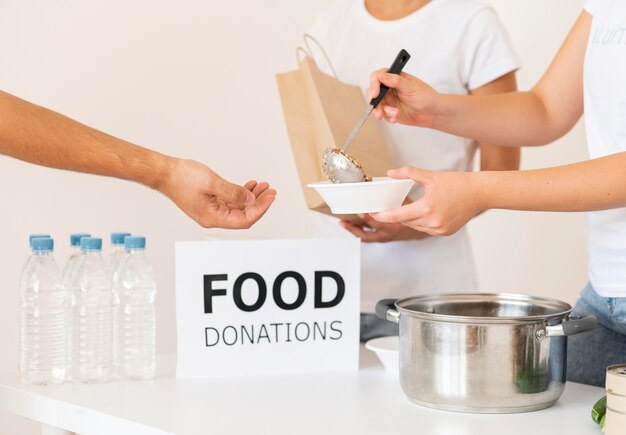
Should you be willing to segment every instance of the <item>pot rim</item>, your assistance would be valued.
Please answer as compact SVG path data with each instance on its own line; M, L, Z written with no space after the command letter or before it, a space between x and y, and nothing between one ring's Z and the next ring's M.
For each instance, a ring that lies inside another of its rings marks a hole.
M424 320L452 323L494 324L537 323L535 322L556 323L569 315L573 308L570 304L557 299L510 293L443 293L441 294L429 294L399 299L394 304L398 312L403 315ZM411 303L443 300L441 299L453 301L505 301L520 302L550 307L559 311L549 314L525 316L501 316L497 317L477 316L466 316L432 313L403 307Z

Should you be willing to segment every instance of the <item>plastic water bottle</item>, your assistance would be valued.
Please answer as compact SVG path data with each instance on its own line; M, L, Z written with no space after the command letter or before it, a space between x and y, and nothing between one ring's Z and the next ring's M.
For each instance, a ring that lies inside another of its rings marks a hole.
M66 376L66 380L72 380L72 362L71 345L73 338L71 315L68 314L72 312L72 295L76 294L76 289L72 287L72 277L82 257L82 253L80 247L80 240L84 237L90 237L91 235L87 233L75 233L70 235L70 241L71 253L65 265L63 272L63 285L68 295L67 337L66 344L67 342Z
M124 246L124 238L131 235L131 233L125 232L115 232L110 235L111 249L107 259L107 266L109 270L110 277L112 284L112 288L115 289L117 274L119 267L127 253ZM116 356L115 326L114 322L114 331L113 375L115 378L119 378L120 371L118 366L116 365L116 361L115 354Z
M24 382L34 384L57 384L63 382L66 372L66 335L67 295L63 287L61 274L53 256L54 242L50 237L33 237L31 241L32 255L27 261L20 280L21 300L20 325L20 372Z
M100 383L108 381L112 367L112 294L111 283L102 253L102 238L84 237L80 239L80 245L83 255L73 274L71 286L76 290L72 296L72 349L71 356L73 380L86 383Z
M64 283L68 283L72 272L75 268L81 257L80 240L84 237L90 237L91 235L87 233L75 233L70 235L70 243L71 251L70 256L65 264L63 272L63 277Z
M111 242L111 250L107 258L107 265L111 278L114 282L116 273L120 265L126 254L126 251L124 245L124 238L131 235L131 233L123 232L116 232L111 234L110 240Z
M127 254L118 271L116 285L114 291L114 320L115 338L114 357L117 376L122 379L141 380L153 379L155 373L156 361L155 355L156 343L156 327L155 308L156 286L153 270L146 256L145 250L146 242L145 237L129 236L125 238L125 247Z
M32 250L32 242L34 238L51 238L51 235L49 234L33 234L29 235L29 245L31 248Z
M30 267L31 262L34 256L33 257L32 248L32 243L33 239L38 238L50 238L52 237L48 234L33 234L29 235L29 245L30 251L28 257L24 263L21 274L22 277Z

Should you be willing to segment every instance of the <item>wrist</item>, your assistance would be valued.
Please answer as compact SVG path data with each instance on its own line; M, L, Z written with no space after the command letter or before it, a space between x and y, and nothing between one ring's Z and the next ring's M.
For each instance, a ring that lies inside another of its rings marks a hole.
M453 102L450 100L453 100L454 96L440 93L435 91L436 95L430 111L433 117L433 128L439 130L444 128L446 118L452 115L453 108L455 107Z
M497 194L496 189L499 181L493 178L499 174L496 172L488 171L472 172L472 181L470 184L472 187L472 200L478 209L476 215L493 208L498 208L496 198Z
M150 160L150 166L152 170L148 171L146 179L143 183L151 188L167 195L167 191L172 183L174 169L179 159L158 153L156 153Z

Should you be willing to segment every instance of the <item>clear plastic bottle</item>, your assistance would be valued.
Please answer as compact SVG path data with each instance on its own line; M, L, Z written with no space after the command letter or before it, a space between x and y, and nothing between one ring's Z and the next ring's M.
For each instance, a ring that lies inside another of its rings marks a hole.
M114 313L115 345L114 357L117 377L121 379L142 380L152 379L155 373L156 361L155 355L156 345L156 321L155 310L156 284L154 274L145 252L146 241L145 237L130 236L125 238L125 248L128 253L120 266L114 291Z
M115 232L110 235L111 249L109 254L107 257L107 265L111 279L113 289L115 289L119 267L127 254L124 245L124 238L131 235L131 233L125 232ZM115 311L114 314L114 327L113 360L113 377L118 379L121 371L119 366L117 365L116 350L115 323Z
M29 270L31 266L32 260L34 256L32 252L32 243L35 238L50 238L52 237L48 234L33 234L29 235L29 245L30 251L28 256L25 261L21 272L21 276L25 276L23 275Z
M31 248L32 250L32 243L33 239L38 238L51 238L51 235L49 234L32 234L30 235L29 236L29 245Z
M66 365L67 369L66 374L66 380L71 381L72 379L72 362L71 345L73 338L71 315L68 314L72 312L72 301L76 299L71 296L76 293L76 289L72 287L72 277L82 257L82 253L80 247L80 240L84 237L90 237L91 235L87 233L74 233L70 235L70 241L71 253L65 265L63 272L63 285L67 293L68 297L67 335L66 345L67 343L67 353Z
M64 381L66 372L66 359L67 295L63 287L61 274L53 255L54 241L49 237L31 238L32 256L28 261L30 266L25 266L20 282L21 299L20 322L20 373L24 382L34 384L57 384Z
M102 247L102 238L84 237L79 241L83 255L73 274L71 286L76 290L72 296L72 350L71 354L72 370L72 379L77 382L90 383L102 383L108 381L112 371L112 298L111 283L101 251Z
M65 264L63 272L63 280L65 284L70 278L71 273L76 266L80 259L82 253L80 247L80 242L81 238L86 237L90 237L92 234L84 233L75 233L70 235L70 243L71 251L70 256Z
M111 248L110 252L107 257L107 265L111 278L114 282L116 273L120 265L126 254L126 251L124 245L124 238L131 235L131 233L123 232L116 232L111 234L110 240L111 244Z

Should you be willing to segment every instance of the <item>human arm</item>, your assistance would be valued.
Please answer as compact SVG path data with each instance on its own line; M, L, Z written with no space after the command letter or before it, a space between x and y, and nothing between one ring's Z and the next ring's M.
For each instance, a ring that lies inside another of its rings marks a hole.
M398 223L384 222L379 222L370 216L364 214L358 222L340 221L341 226L366 243L378 243L407 240L418 240L426 238L428 234ZM520 154L519 148L511 147L506 147L490 144L480 143L481 170L515 170L519 168ZM472 91L472 95L482 96L516 90L515 72L511 72L491 82Z
M440 94L418 79L407 74L396 75L380 70L372 74L369 95L375 97L379 92L381 82L393 89L373 112L378 119L436 129L460 136L471 137L482 142L511 146L532 145L542 145L553 141L571 129L583 113L583 62L592 19L588 13L583 11L549 68L534 88L527 92L512 92L504 94L472 97Z
M521 152L518 147L503 146L484 142L479 143L480 155L480 171L487 171L514 170L519 169ZM471 91L470 95L479 97L482 96L499 94L509 92L513 92L517 90L516 77L515 72L511 72L483 86Z
M161 154L119 139L79 123L67 117L0 91L0 153L35 164L55 168L119 178L140 183L159 191L167 196L189 216L204 227L247 228L257 221L267 210L275 198L275 191L268 188L267 183L248 183L245 187L229 183L203 164L189 160L183 160Z
M626 206L626 153L622 152L608 156L583 162L545 169L521 171L493 171L469 173L457 172L435 172L406 167L391 171L389 175L395 178L410 178L424 186L424 195L419 200L397 209L372 214L373 218L381 222L401 223L419 231L435 235L449 235L455 233L472 218L483 211L490 209L503 209L533 211L573 212L602 210Z

